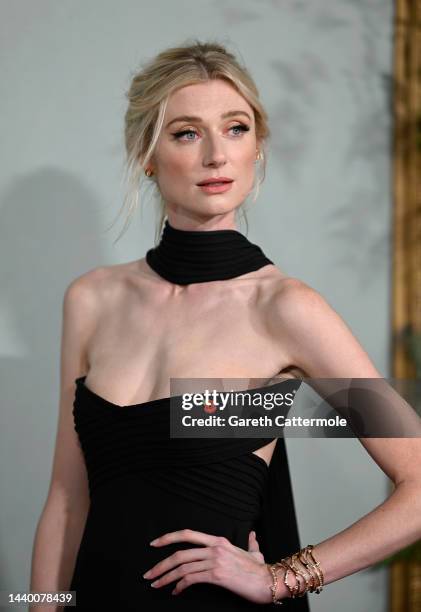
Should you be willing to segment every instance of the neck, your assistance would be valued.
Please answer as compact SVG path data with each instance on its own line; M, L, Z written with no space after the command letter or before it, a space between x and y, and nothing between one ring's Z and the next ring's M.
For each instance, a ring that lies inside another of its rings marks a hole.
M242 233L235 229L201 230L183 230L172 227L167 219L164 226L159 245L146 253L146 260L149 266L163 278L173 283L181 285L218 280L224 280L236 277L257 270L266 265L274 263L266 257L260 247L250 242Z
M216 231L228 229L230 230L239 231L236 226L235 216L231 213L224 215L216 215L209 219L197 219L173 213L169 213L166 218L171 228L186 231Z

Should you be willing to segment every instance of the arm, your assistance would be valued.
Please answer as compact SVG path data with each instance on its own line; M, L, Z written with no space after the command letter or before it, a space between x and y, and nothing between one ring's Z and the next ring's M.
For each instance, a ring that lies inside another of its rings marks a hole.
M33 545L30 590L35 591L51 591L68 590L89 507L89 493L85 465L74 428L72 411L75 386L74 379L87 371L87 345L94 326L95 316L94 296L89 283L89 273L71 282L65 293L63 303L60 376L60 401L57 433L50 485L46 501L37 526ZM43 608L30 606L30 610L42 612ZM49 606L44 609L50 611L53 607Z
M315 546L314 553L322 568L326 585L370 566L418 540L421 536L421 437L413 438L361 438L360 442L382 470L394 482L394 489L388 499L349 527ZM363 349L344 322L332 307L313 289L301 282L294 279L281 292L275 300L273 318L278 330L279 340L287 350L291 361L304 377L319 378L382 378ZM282 583L283 596L287 596L288 591Z

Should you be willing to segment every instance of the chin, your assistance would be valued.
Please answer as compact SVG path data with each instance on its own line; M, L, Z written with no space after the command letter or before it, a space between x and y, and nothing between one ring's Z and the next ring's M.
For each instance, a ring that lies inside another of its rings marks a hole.
M216 204L212 206L207 205L203 207L197 204L193 207L189 208L183 208L187 217L194 217L203 221L211 219L216 216L224 216L228 215L233 214L236 209L239 205L235 206L231 205L231 206L220 204ZM181 212L181 206L178 211Z
M215 202L211 205L207 205L203 207L198 206L195 210L200 212L204 214L213 215L220 215L232 213L241 205L242 201L230 202Z

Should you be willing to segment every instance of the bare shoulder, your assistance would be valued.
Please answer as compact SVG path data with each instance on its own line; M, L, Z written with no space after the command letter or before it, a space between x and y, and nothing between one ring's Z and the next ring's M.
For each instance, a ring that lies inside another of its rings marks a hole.
M64 314L68 317L76 318L79 315L85 315L90 312L93 312L96 303L95 288L95 284L94 280L96 271L92 270L77 277L70 282L65 291L63 301L63 306Z
M348 324L320 292L297 278L288 278L280 282L277 290L273 296L270 313L272 329L275 339L282 343L282 347L287 347L291 362L304 377L379 377L379 373Z
M65 293L65 301L70 304L82 302L89 304L94 300L96 291L98 284L104 275L104 270L102 267L92 269L73 279L67 287Z
M128 264L117 264L105 266L101 266L91 269L74 279L69 285L66 290L65 299L70 302L77 302L82 306L91 307L100 305L104 297L111 297L113 292L118 292L131 271L132 263Z
M307 284L303 281L294 277L286 276L276 280L270 302L270 313L273 319L277 322L288 323L292 325L297 322L299 318L308 316L314 308L319 308L329 306L320 293Z

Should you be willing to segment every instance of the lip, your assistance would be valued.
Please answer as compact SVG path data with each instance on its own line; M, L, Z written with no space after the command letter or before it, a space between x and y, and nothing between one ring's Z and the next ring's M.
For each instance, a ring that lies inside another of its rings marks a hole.
M210 184L217 182L233 182L233 179L232 179L228 177L224 177L220 176L222 177L212 177L208 179L206 179L197 184L198 186L202 186Z
M223 193L228 191L232 188L233 182L233 181L229 182L225 182L221 184L209 183L203 185L199 185L199 187L204 193L211 194L216 194Z

